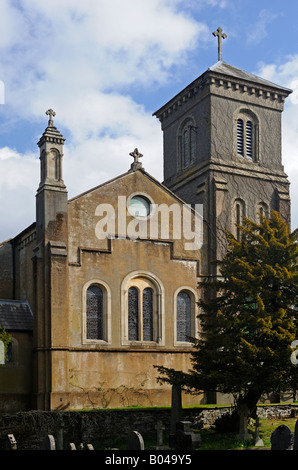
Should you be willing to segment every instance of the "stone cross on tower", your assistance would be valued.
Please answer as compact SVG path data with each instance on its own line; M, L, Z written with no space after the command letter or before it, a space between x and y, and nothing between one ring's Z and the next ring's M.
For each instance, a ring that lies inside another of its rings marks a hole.
M143 156L136 147L135 150L128 155L132 156L134 158L134 162L131 166L131 169L134 170L142 168L142 165L140 161L139 163L139 158L143 157Z
M49 116L49 119L48 126L52 126L51 127L53 126L53 121L52 117L56 116L56 113L51 109L48 110L44 113Z
M224 39L228 36L226 34L221 31L223 31L221 27L220 26L217 30L212 33L216 38L217 35L218 39L218 60L221 61L222 59L222 39Z

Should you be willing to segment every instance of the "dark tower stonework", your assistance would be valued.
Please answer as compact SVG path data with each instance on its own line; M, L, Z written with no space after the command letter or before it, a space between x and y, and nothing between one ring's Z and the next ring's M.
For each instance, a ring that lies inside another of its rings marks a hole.
M271 210L277 210L290 224L290 208L289 183L282 164L281 149L281 118L285 99L292 91L234 67L222 61L218 61L214 66L210 68L154 114L160 120L163 132L164 144L164 184L172 191L188 203L193 204L203 204L204 220L204 241L201 274L206 275L216 274L212 261L222 257L226 249L226 230L231 230L237 235L236 223L244 216L257 221L261 214L268 215Z

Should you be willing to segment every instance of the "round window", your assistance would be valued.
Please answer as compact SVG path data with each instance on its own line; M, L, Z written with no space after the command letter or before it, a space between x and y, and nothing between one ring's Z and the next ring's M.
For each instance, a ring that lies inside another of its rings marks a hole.
M146 198L142 196L135 196L130 199L129 204L129 210L130 214L136 217L146 217L149 215L150 211L150 201Z

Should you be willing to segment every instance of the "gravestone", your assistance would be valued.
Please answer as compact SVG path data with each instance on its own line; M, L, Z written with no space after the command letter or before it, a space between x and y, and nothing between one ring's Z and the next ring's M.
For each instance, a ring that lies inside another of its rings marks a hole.
M7 436L8 440L7 445L8 450L17 450L17 442L13 434L8 434Z
M5 347L3 341L0 341L0 364L5 364Z
M239 408L238 413L240 421L239 426L239 432L237 436L238 439L243 440L251 440L252 438L251 434L248 431L247 426L248 422L249 410L247 406L243 405Z
M297 420L295 425L294 436L294 441L293 450L298 450L298 420Z
M171 407L170 424L170 428L169 443L170 447L173 447L174 442L173 441L176 430L176 426L177 424L181 419L182 408L181 387L177 385L173 385L172 388Z
M155 428L157 432L157 446L163 446L163 432L165 429L162 422L160 421L158 421L156 426L155 427Z
M271 435L271 450L290 450L292 443L293 434L292 433L289 428L285 425L279 425Z
M127 440L127 450L144 450L144 442L143 438L140 433L136 431L133 431L128 435Z
M174 435L173 442L173 447L178 451L194 450L199 448L201 442L201 438L200 434L192 432L191 426L191 422L187 421L182 421L176 424L176 431Z
M69 443L69 450L76 450L76 447L74 443Z
M55 440L53 435L47 435L43 442L42 446L42 450L56 450L56 445Z
M260 438L259 433L259 419L257 415L256 417L255 424L255 428L254 445L257 447L263 447L264 445L264 443L262 439Z

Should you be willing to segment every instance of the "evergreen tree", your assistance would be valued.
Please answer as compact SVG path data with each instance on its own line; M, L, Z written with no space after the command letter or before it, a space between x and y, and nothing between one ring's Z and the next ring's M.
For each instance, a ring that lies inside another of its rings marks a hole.
M276 211L269 219L262 218L260 225L245 218L242 225L238 227L241 233L240 241L228 232L228 250L223 260L217 262L220 274L215 280L208 279L201 283L203 297L200 302L201 312L199 316L202 331L198 340L194 340L195 345L192 355L192 369L186 372L161 367L157 367L160 373L159 381L179 384L190 392L219 392L233 394L236 404L246 404L253 416L258 401L264 393L279 392L297 388L297 366L291 362L292 342L298 339L297 309L298 259L297 231L290 233L289 228Z

